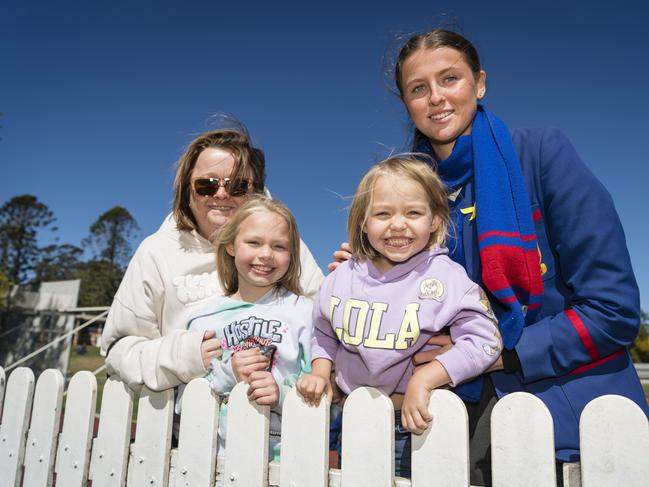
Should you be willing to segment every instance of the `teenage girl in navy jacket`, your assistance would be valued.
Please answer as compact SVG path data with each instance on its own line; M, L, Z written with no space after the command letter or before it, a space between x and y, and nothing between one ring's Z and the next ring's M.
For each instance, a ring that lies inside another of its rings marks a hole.
M412 150L429 154L437 161L437 169L448 188L455 225L455 242L448 243L454 259L465 267L470 277L486 289L498 316L506 350L493 368L480 380L457 388L469 411L471 440L471 485L490 485L489 418L497 397L516 391L532 392L548 406L553 418L557 461L562 462L579 460L578 420L586 403L603 394L618 394L632 399L649 415L645 396L627 350L637 336L640 320L639 294L620 221L608 192L583 163L566 137L556 129L508 130L507 126L479 102L486 94L486 78L476 50L468 40L453 32L438 29L410 38L401 49L395 69L395 80L400 96L415 127ZM414 358L419 364L434 358L435 352L422 352ZM345 246L334 254L337 261L349 258L351 249ZM450 346L442 336L439 346Z

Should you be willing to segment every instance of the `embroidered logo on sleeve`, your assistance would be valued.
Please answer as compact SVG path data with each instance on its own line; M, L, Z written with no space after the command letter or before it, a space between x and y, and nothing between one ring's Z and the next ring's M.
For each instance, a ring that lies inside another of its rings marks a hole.
M443 298L444 292L444 287L441 281L435 278L427 278L420 283L419 290L419 299L433 299L441 302Z
M483 349L486 354L490 356L492 356L496 355L499 351L499 349L497 348L495 348L490 345L486 343L483 344Z
M496 319L488 297L485 292L481 287L480 290L480 299L479 301L481 305L489 317L490 318L495 321Z

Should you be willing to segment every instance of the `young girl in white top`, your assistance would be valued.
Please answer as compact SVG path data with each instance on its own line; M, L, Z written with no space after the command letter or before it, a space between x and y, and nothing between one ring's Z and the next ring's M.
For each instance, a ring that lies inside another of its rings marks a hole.
M282 403L286 393L303 372L310 370L310 346L312 334L312 302L304 297L299 284L300 270L299 249L300 241L294 217L283 204L265 197L255 197L240 207L233 217L222 229L216 242L217 274L225 294L188 322L189 330L213 330L220 341L223 352L221 359L213 359L208 368L207 378L215 392L226 397L238 381L246 381L249 385L248 397L258 404L271 406L270 443L271 457L278 458ZM221 408L219 427L219 447L224 448L227 405Z

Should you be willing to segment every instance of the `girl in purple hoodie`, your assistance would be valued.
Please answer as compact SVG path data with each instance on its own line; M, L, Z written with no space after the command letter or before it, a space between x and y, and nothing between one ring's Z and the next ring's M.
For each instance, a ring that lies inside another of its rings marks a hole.
M480 375L496 361L501 351L502 343L488 299L480 287L469 279L463 267L451 260L445 245L449 223L448 196L441 181L429 165L410 155L398 155L377 164L363 178L354 196L348 220L348 235L355 252L353 259L343 263L325 279L315 299L313 312L315 329L312 345L312 373L304 376L297 383L298 389L308 403L318 404L323 393L332 398L331 371L335 371L335 383L346 395L361 386L375 387L390 396L395 407L395 463L397 476L410 476L410 432L421 435L432 419L428 411L429 392L437 388L456 385ZM410 358L423 349L429 337L448 332L455 346L415 370Z

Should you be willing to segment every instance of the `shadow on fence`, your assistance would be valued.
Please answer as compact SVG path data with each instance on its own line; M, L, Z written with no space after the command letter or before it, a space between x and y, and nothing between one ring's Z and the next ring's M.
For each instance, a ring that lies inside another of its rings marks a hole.
M373 388L360 388L349 396L344 410L342 470L328 468L329 410L323 403L318 408L308 407L294 390L284 402L281 462L268 462L269 409L247 401L245 384L239 384L231 394L228 405L227 449L224 458L216 456L219 403L204 379L193 380L184 391L178 446L171 449L174 391L152 392L144 387L138 397L120 381L110 377L104 386L97 436L93 438L97 391L96 378L89 372L77 372L69 383L61 427L64 379L56 369L43 372L36 383L30 368L16 368L5 383L4 371L0 368L0 407L3 411L0 429L0 486L43 486L50 485L55 476L57 486L85 486L89 478L94 486L238 486L242 487L409 486L453 486L468 486L468 434L466 409L460 399L448 390L433 391L429 407L434 419L426 433L413 438L412 479L393 478L393 407L388 397ZM571 464L564 472L566 487L646 486L649 478L649 421L632 401L618 396L603 396L591 402L584 410L580 423L582 465ZM555 471L552 418L543 403L531 394L513 393L498 401L492 416L492 461L494 486L555 486ZM138 401L135 441L131 444L131 425L134 400Z

